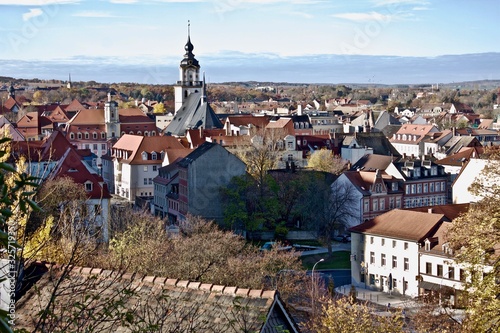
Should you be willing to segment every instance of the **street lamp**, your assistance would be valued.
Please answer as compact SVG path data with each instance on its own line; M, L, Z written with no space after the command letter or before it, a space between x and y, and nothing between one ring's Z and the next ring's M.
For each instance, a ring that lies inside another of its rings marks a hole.
M314 271L317 264L324 261L324 259L322 258L314 264L312 270L311 274L312 286L312 296L311 298L312 310L314 314L314 299L316 295L315 289L316 285L314 278Z

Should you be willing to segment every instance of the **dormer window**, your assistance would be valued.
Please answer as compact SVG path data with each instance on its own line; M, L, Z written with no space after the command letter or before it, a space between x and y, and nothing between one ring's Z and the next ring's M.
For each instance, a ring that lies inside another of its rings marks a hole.
M430 251L431 243L429 239L427 239L424 241L424 245L425 251Z
M82 133L79 132L77 135L78 140L79 139L82 139Z
M73 140L75 139L75 137L74 133L70 133L70 139Z
M98 137L98 135L95 131L93 134L93 139L97 139Z
M106 137L106 133L105 132L101 132L101 139L105 139Z
M156 152L152 152L151 157L152 155L152 160L157 160L157 153Z
M397 182L393 182L391 186L392 186L392 191L397 191L398 189L398 184Z
M89 133L85 133L85 139L89 139Z
M92 182L88 181L86 182L85 183L85 189L87 192L91 192L93 190L93 186Z
M148 159L148 155L147 152L143 152L142 154L142 158L143 160L147 160Z

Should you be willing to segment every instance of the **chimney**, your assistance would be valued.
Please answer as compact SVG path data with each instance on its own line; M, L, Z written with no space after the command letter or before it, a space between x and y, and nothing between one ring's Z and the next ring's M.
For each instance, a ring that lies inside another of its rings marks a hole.
M300 116L302 115L302 105L299 103L297 106L297 115Z
M203 128L201 125L199 128L199 132L200 138L203 138Z
M429 208L428 209L428 213L431 214L433 213L433 208L431 207Z

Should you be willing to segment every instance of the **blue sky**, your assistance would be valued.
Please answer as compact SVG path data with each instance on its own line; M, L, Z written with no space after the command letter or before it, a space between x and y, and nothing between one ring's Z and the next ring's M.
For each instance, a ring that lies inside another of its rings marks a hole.
M433 57L438 55L500 52L499 33L500 6L496 0L240 0L0 0L0 60L41 60L98 58L102 61L119 58L122 62L176 64L182 58L187 32L187 21L191 21L191 38L195 48L194 53L203 65L203 56L216 57L222 61L228 57L244 54L262 54L265 58L333 54L418 56Z

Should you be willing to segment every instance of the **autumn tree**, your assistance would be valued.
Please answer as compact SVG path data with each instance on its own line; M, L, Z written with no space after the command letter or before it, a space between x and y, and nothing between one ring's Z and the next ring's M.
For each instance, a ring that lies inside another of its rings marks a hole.
M467 295L466 310L466 316L463 322L464 331L471 332L496 332L500 330L500 278L500 264L499 257L500 235L500 187L497 182L500 177L500 160L498 150L486 150L490 158L483 171L470 188L474 194L480 195L484 198L476 203L472 203L468 212L454 220L451 229L447 236L451 245L455 250L455 258L463 267L466 274L465 289Z
M398 311L387 316L382 316L374 313L374 309L366 303L359 303L349 297L342 297L335 299L329 299L325 301L320 315L305 326L312 331L319 333L343 333L347 332L362 333L366 332L377 333L399 333L403 331L403 323L402 316Z
M153 110L154 114L164 114L166 113L166 109L164 104L162 103L158 103L154 106Z
M358 217L352 207L360 202L353 187L346 183L339 182L334 180L331 174L325 173L318 173L309 183L304 193L305 200L301 201L301 209L304 215L304 222L308 228L317 232L319 238L328 248L328 252L331 257L332 253L332 240L335 232L343 232L349 225L349 221Z
M327 172L338 175L344 171L346 167L346 163L342 160L340 156L335 156L331 150L325 149L320 149L312 153L308 160L308 167L309 167L317 171Z

